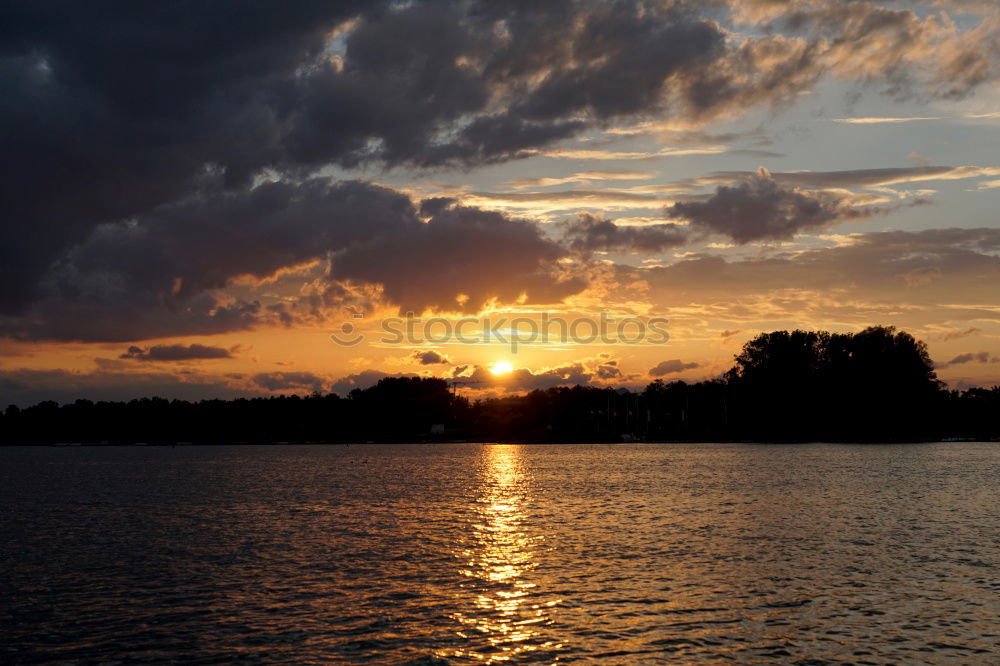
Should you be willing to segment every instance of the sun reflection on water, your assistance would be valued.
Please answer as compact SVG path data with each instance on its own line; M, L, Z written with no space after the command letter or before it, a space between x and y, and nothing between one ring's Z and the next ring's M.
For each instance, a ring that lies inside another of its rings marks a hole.
M466 578L463 588L467 595L462 601L463 610L451 616L463 625L459 635L468 641L469 649L452 652L453 656L466 656L488 663L518 660L530 652L555 650L562 646L543 639L537 627L551 622L547 610L559 600L542 598L530 574L538 565L535 553L541 546L544 537L531 534L527 527L526 507L530 499L530 479L518 445L492 445L484 447L472 531L472 540L458 553L463 565L461 572Z

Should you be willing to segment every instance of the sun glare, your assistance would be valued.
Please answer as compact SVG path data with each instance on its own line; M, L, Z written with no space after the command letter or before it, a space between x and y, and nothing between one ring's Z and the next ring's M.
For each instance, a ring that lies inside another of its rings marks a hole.
M512 365L506 361L496 361L491 368L491 372L495 375L501 375L510 373L513 369Z

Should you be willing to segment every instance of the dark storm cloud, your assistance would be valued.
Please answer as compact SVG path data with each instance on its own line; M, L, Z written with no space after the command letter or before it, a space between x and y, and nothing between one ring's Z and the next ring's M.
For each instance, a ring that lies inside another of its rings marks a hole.
M803 190L780 185L766 169L762 168L735 185L719 185L712 196L703 201L678 202L666 210L669 216L689 221L693 229L728 236L738 243L743 244L759 240L788 240L803 231L821 229L837 221L863 219L888 212L891 207L863 206L852 205L849 193L818 190Z
M278 138L282 158L292 167L334 161L347 167L367 162L429 166L453 163L474 165L522 156L540 147L612 121L664 113L687 117L716 115L739 102L769 101L790 95L800 84L757 87L757 81L763 74L752 55L728 43L724 30L694 3L558 1L537 4L491 1L460 3L410 3L364 16L347 36L338 61L320 65L293 87L295 95L286 132ZM721 62L739 60L739 72Z
M181 201L165 205L124 222L100 225L86 240L70 250L40 286L41 297L25 317L0 320L0 329L13 337L73 340L129 341L170 335L209 334L250 328L263 321L281 322L289 314L280 307L264 307L256 301L225 301L211 293L238 276L265 277L282 268L308 261L370 238L423 226L410 199L395 191L362 182L314 179L299 183L267 183L247 191L208 187Z
M843 19L842 4L857 13L872 3L825 3L829 18L804 7L785 27L805 36L794 38L764 33L739 41L715 19L726 19L725 3L564 0L531 3L493 0L458 2L234 2L142 3L110 0L102 3L10 1L0 6L0 121L6 170L0 189L0 313L25 315L41 300L74 308L75 298L52 300L53 280L62 297L67 273L86 256L95 227L182 210L212 179L236 197L254 198L247 189L265 169L286 178L304 178L323 166L427 167L482 164L522 156L558 140L627 120L678 118L698 123L759 103L776 105L793 99L832 67L868 80L882 76L870 59L850 70L857 53L883 54L877 47L889 42L892 81L901 80L919 47L939 57L940 83L931 94L955 95L995 78L995 35L984 30L931 52L929 29L910 14ZM255 303L202 301L176 304L176 325L152 317L136 324L147 336L167 325L183 330L227 330L254 325ZM269 251L260 261L236 255L260 249L233 239L234 249L220 258L221 268L199 267L174 295L183 298L248 263L254 275L283 258ZM123 304L150 299L149 279L138 281L138 295L111 274L103 285L92 279L81 288L81 316L91 290L119 289ZM128 333L113 334L82 322L79 339L128 339ZM303 255L298 237L279 244L290 262Z
M562 65L543 80L540 85L515 104L514 112L529 118L541 120L561 119L586 109L599 119L606 119L648 111L660 105L664 87L672 75L690 66L700 67L725 53L725 38L717 25L680 12L658 12L649 5L650 13L641 13L627 3L607 3L582 16L583 20L571 41L560 40L569 52L555 64Z
M5 160L16 165L0 184L3 283L0 311L24 312L52 263L98 224L141 214L170 201L187 198L206 169L223 173L227 188L243 187L264 167L297 173L325 165L474 163L508 158L615 117L648 112L668 77L724 53L722 32L711 23L685 12L657 10L633 3L558 2L542 6L492 2L414 3L386 6L382 2L186 3L182 7L133 2L85 3L6 3L0 11L0 77L6 102L0 105ZM330 32L350 18L353 26L324 52ZM651 49L656 58L631 47L637 43Z
M156 345L146 348L131 345L119 358L128 359L143 361L179 361L233 358L232 351L226 348L204 345L195 343L188 345L181 344L165 345Z
M688 240L688 233L685 227L671 223L658 224L645 226L624 226L616 224L612 221L589 213L580 213L575 221L568 222L563 225L569 245L575 249L587 251L635 251L653 253L685 244Z
M4 160L18 167L7 170L0 184L0 261L3 283L0 311L21 311L30 303L41 277L67 247L83 240L96 223L130 216L186 194L207 164L224 168L232 185L241 182L276 156L275 132L281 121L276 94L293 80L296 68L322 50L327 33L338 22L356 12L351 3L294 2L281 9L271 3L232 2L167 4L123 2L85 3L57 2L5 2L0 10L0 84L5 92L0 107Z
M526 294L532 303L554 303L586 286L581 279L558 279L554 263L566 250L543 235L535 223L460 205L446 199L424 201L420 211L405 194L364 182L311 179L298 184L268 183L249 191L208 190L123 223L104 225L66 255L43 285L44 298L29 311L29 316L0 322L5 332L15 337L75 340L129 341L168 335L205 334L247 329L264 322L288 324L295 317L285 305L242 301L226 302L213 292L240 276L264 278L285 267L329 257L329 278L381 285L387 302L418 312L426 308L476 310L493 297L509 303ZM350 294L333 281L325 291L331 299Z
M450 364L452 361L445 356L433 350L416 350L411 355L412 358L422 365L446 364Z
M354 245L332 256L330 278L380 284L388 301L398 305L400 312L420 312L426 309L474 312L494 298L507 303L519 300L524 294L530 303L555 303L583 289L587 284L579 278L558 279L555 262L566 254L563 248L543 235L537 224L498 213L458 205L446 200L434 199L422 211L430 216L426 223L408 227L399 233L373 238L370 242Z
M72 268L74 283L82 276L117 269L129 278L131 286L184 298L224 285L237 274L263 278L284 267L291 266L377 235L397 233L420 223L409 197L389 189L357 181L331 182L321 178L294 184L279 182L264 184L250 191L210 190L123 223L100 228L85 243L70 252L65 266Z
M690 369L695 369L702 366L696 362L684 362L679 359L674 359L661 362L649 370L648 374L653 377L659 377L684 371Z

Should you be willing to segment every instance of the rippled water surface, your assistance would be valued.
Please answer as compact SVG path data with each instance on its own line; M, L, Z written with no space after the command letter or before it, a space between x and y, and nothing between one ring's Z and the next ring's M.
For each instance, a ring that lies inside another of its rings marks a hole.
M556 662L645 663L1000 663L1000 444L906 445L423 445L128 448L0 448L0 610L2 662L197 661L436 663Z

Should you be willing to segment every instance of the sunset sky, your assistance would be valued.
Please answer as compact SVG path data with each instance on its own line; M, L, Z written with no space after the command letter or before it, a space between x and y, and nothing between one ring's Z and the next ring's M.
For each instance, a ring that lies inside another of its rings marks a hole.
M623 2L484 0L464 2L5 2L0 9L3 151L0 319L0 407L43 400L224 397L351 390L400 373L461 379L469 396L570 384L641 387L653 379L698 381L722 374L745 341L763 331L798 328L855 331L875 324L896 326L927 342L941 378L954 388L1000 383L1000 8L993 0L726 0ZM550 341L519 346L474 341L394 344L379 341L381 320L409 312L421 317L631 317L668 319L669 342L621 344ZM346 323L366 340L348 348L330 340Z

